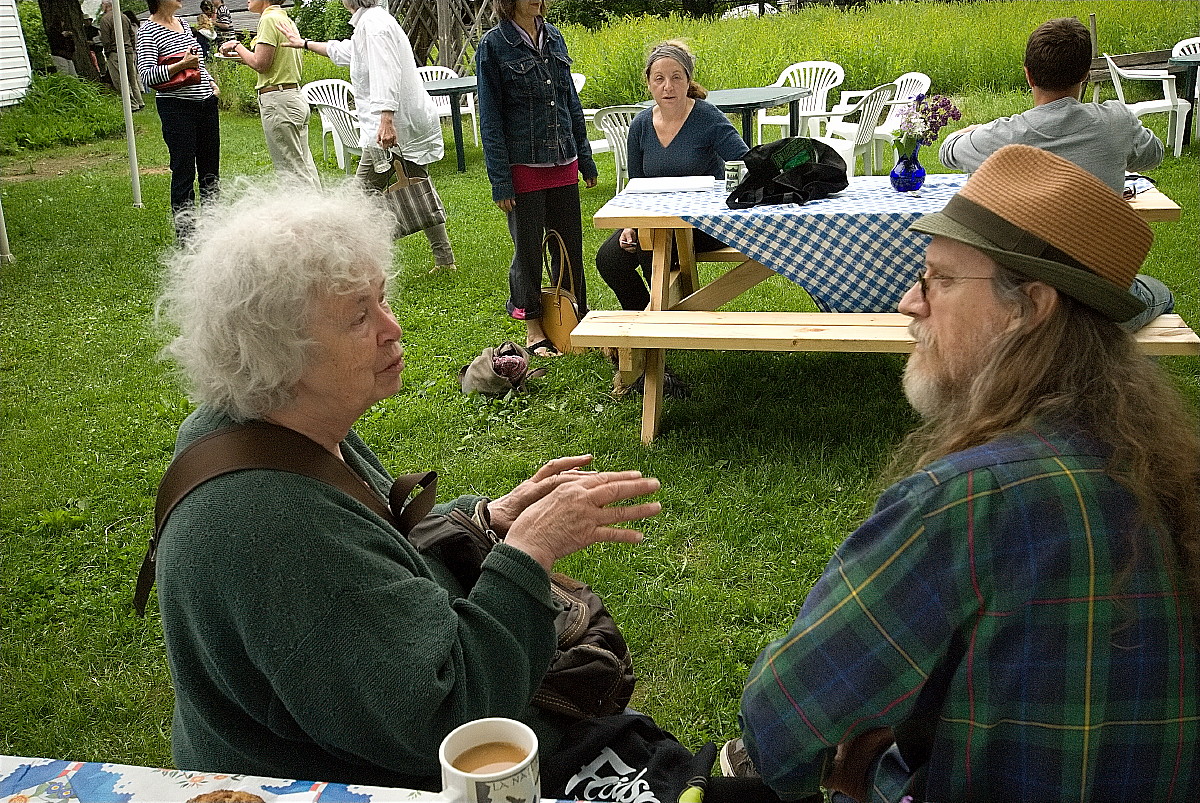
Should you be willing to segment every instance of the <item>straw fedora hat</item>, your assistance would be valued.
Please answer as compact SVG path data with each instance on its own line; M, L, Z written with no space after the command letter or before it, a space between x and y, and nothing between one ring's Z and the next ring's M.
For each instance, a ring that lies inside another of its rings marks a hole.
M1154 238L1151 230L1123 198L1090 173L1048 151L1024 145L1009 145L990 155L942 211L922 217L909 227L913 231L954 239L983 251L997 262L1029 278L1047 283L1114 321L1125 322L1144 310L1146 305L1129 291Z

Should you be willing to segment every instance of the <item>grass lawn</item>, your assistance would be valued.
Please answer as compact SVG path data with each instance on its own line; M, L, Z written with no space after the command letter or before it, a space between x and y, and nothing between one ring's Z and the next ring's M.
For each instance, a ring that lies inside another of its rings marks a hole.
M604 596L627 634L641 679L634 703L692 746L737 735L737 700L748 668L764 645L785 630L837 544L870 512L890 449L915 423L897 385L903 359L891 355L671 352L670 366L693 385L691 399L667 401L661 437L647 448L637 441L641 398L613 399L608 362L597 352L559 358L528 395L501 402L460 395L455 374L485 346L523 337L523 326L503 315L510 244L502 215L491 203L481 152L468 135L466 174L456 173L451 143L432 173L447 207L458 272L431 274L428 244L420 235L401 241L393 306L405 330L408 363L403 391L369 410L358 428L392 472L437 469L443 496L470 491L499 494L555 455L591 452L598 468L635 468L662 479L663 514L645 525L645 544L597 546L564 562L563 569L591 583ZM150 327L161 253L171 242L165 152L152 105L136 116L144 208L133 208L123 139L0 159L0 189L16 262L2 267L0 521L4 542L0 579L0 753L169 766L171 692L156 609L143 621L129 611L132 582L151 529L153 498L189 404L155 354L161 343ZM1198 144L1150 174L1185 209L1181 222L1154 224L1157 240L1145 269L1173 286L1184 319L1200 325L1197 273ZM257 117L227 112L222 118L223 175L251 180L271 170ZM810 303L798 287L776 276L736 301L739 309L807 309ZM1016 92L960 96L966 123L1022 110L1029 96ZM1200 359L1166 357L1160 362L1200 410ZM600 155L601 185L582 192L585 220L614 192L611 155ZM596 309L615 308L615 300L589 264L590 302ZM605 233L585 226L585 256L590 260Z

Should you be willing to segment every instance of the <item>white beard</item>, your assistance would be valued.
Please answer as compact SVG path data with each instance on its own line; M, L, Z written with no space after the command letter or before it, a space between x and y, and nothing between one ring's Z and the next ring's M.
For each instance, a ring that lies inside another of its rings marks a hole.
M918 328L915 322L908 328L921 348L909 357L902 378L902 388L909 403L922 418L928 420L948 411L969 389L986 362L986 355L990 353L996 338L981 330L959 348L969 348L969 352L951 355L942 350L939 344Z
M902 387L906 398L915 411L924 419L932 418L937 410L944 408L945 393L941 383L932 377L919 362L920 358L915 355L909 358L902 376Z

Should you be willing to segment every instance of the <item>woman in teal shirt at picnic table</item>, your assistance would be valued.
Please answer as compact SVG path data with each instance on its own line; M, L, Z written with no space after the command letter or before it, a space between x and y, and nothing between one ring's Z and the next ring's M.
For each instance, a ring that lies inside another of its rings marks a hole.
M695 58L684 43L673 40L657 44L648 55L644 72L654 105L635 116L628 135L628 174L630 178L708 175L722 179L725 161L742 159L749 148L723 113L704 100L708 91L694 80ZM623 310L642 310L648 306L652 254L639 248L637 229L627 228L615 232L598 249L596 260L598 272L616 295ZM695 231L694 240L697 251L715 250L726 246L703 232ZM669 395L683 386L669 372L665 387Z

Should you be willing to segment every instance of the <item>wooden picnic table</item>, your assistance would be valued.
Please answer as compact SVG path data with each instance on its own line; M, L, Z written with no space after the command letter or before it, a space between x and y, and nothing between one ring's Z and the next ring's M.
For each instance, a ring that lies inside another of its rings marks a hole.
M591 311L572 333L573 346L617 348L621 379L627 384L644 374L641 440L649 444L658 433L662 409L665 349L837 351L906 353L911 350L906 317L895 312L899 299L911 286L923 263L925 236L906 231L917 217L939 210L967 179L963 174L933 174L919 196L893 192L886 177L857 176L842 194L806 204L731 210L724 205L725 192L621 193L599 209L593 219L597 228L637 228L642 248L653 251L649 309L645 311ZM777 273L802 286L822 312L718 312L719 307ZM1200 354L1200 340L1178 316L1164 316L1137 336L1143 349L1153 354ZM1147 187L1129 202L1145 220L1178 221L1181 208L1159 190ZM693 253L693 233L697 227L733 247L699 255ZM702 286L696 268L697 261L724 262L730 268ZM672 270L672 253L679 254L679 266Z

